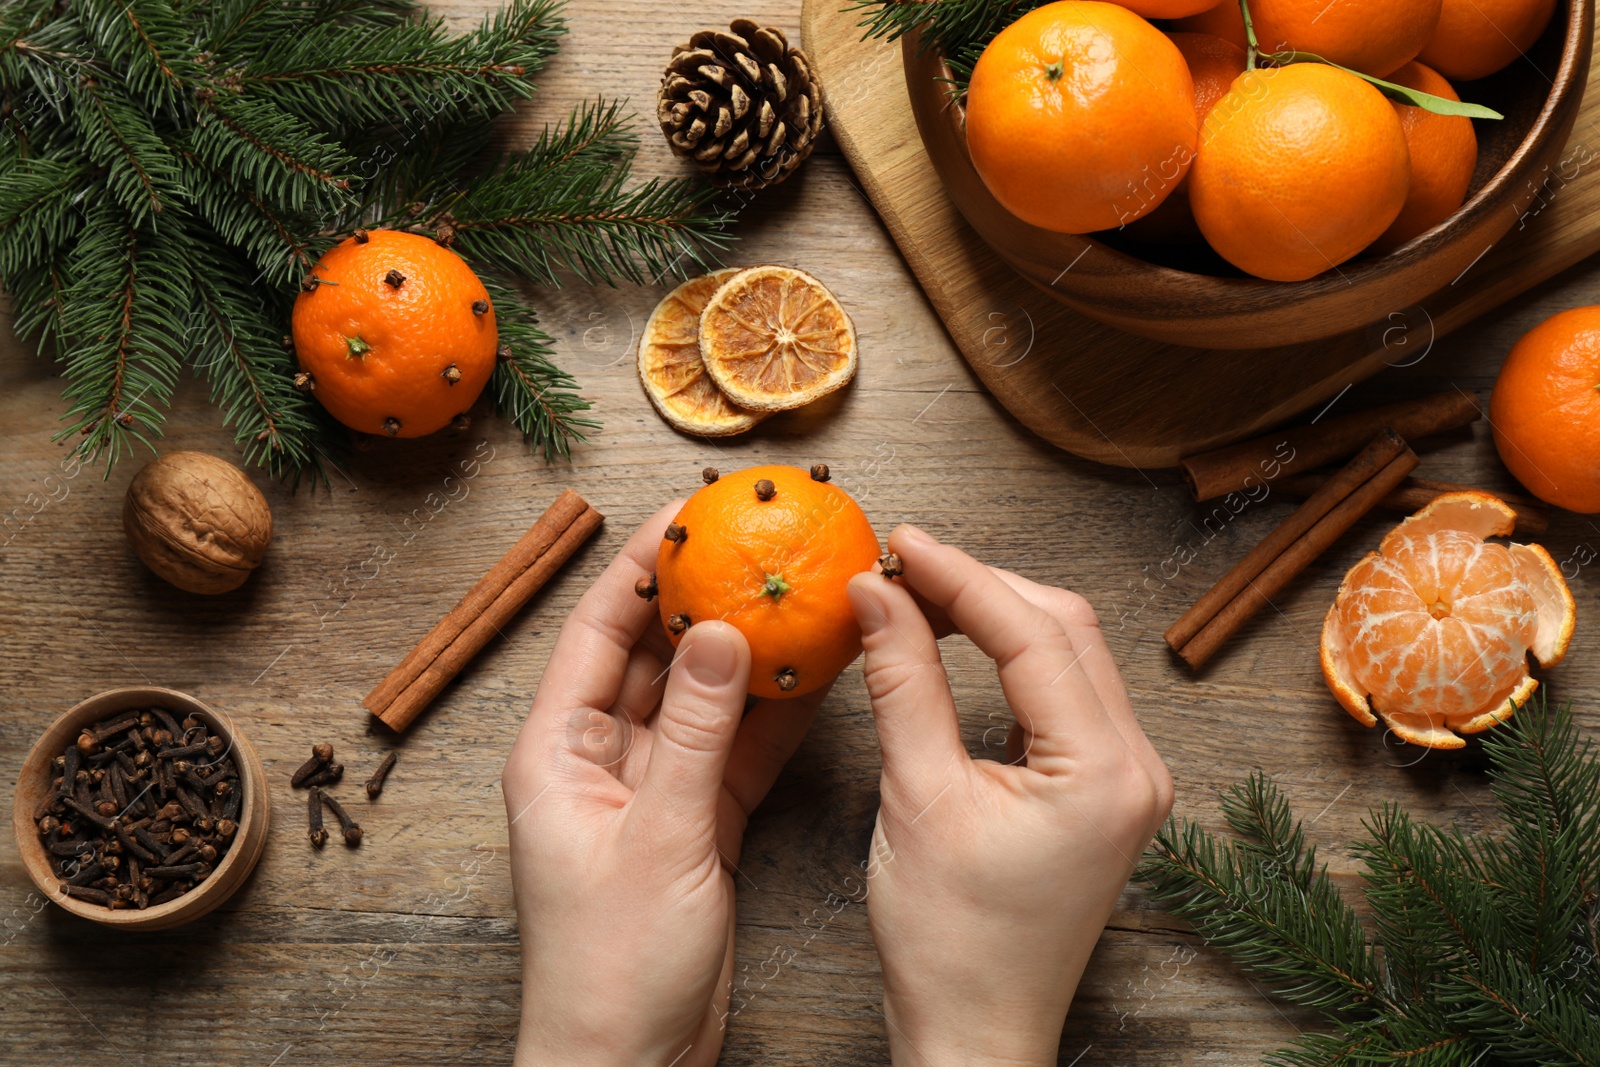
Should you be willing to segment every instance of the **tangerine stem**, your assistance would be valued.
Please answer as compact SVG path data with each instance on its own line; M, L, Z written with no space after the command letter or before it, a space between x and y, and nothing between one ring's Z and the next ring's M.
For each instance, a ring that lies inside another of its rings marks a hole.
M780 574L766 574L764 587L761 594L771 596L776 600L792 588Z
M361 357L371 350L371 345L363 340L358 334L357 336L346 339L349 355L356 357Z
M1059 80L1064 74L1064 64L1062 60L1057 60L1046 65L1044 72L1048 80L1053 83Z
M1255 33L1253 23L1248 4L1248 0L1238 0L1244 26L1247 45L1247 57L1246 70L1252 70L1257 69L1259 56L1259 43Z

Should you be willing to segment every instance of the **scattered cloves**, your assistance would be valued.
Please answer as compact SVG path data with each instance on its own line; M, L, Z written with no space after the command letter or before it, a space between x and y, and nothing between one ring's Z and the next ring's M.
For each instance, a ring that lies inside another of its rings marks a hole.
M634 588L636 595L647 601L652 600L658 595L658 589L656 575L652 574L637 580Z

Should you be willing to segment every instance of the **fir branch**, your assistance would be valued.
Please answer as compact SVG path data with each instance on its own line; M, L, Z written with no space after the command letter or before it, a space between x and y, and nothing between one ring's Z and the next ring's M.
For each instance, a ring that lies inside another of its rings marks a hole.
M586 432L598 429L598 423L578 414L591 408L591 403L577 394L575 380L550 362L552 338L540 328L535 312L523 302L510 282L486 274L482 277L494 306L502 354L490 382L498 411L511 419L534 450L542 452L547 460L569 455L572 444L586 441Z
M212 167L228 174L235 184L250 188L259 198L289 212L334 212L349 202L349 168L352 162L341 145L316 131L309 124L267 102L242 97L202 94L203 111L187 144L194 154Z
M183 25L169 4L156 0L75 0L79 18L102 63L123 73L129 89L159 110L171 111L186 90L185 78L178 73L192 66L193 50Z
M1160 833L1137 875L1151 886L1152 898L1193 923L1206 940L1267 980L1284 999L1327 1012L1375 1010L1386 1006L1379 980L1380 970L1353 909L1342 898L1323 867L1304 889L1293 881L1282 866L1264 861L1259 851L1219 840L1194 823L1171 821Z
M137 225L184 196L176 158L142 112L113 87L102 85L92 78L79 81L70 90L75 131L81 139L81 147L90 160L106 168L106 190L119 206Z
M79 431L85 437L78 450L88 456L106 454L107 471L135 440L155 450L147 432L159 432L181 365L185 317L189 309L188 265L159 237L137 228L132 220L108 205L95 209L70 260L71 283L60 295L64 349L60 356L70 382L64 394L71 403L67 416L72 425L56 434L58 439Z
M20 158L0 151L0 277L15 278L31 269L54 260L78 233L83 221L80 204L88 184L88 167L83 160Z
M436 221L452 226L461 253L539 285L558 286L564 271L591 283L619 278L642 284L716 267L715 251L727 245L732 213L714 206L714 190L683 181L655 179L627 189L633 135L617 106L598 103L577 108L564 126L546 129L529 151L506 157L474 181L469 194L449 203Z
M316 259L316 250L311 241L301 236L305 228L301 220L264 201L253 189L238 184L232 176L204 163L190 151L181 149L186 183L195 191L196 210L223 240L238 247L260 271L263 280L275 285L294 285L309 272Z
M330 131L361 126L419 110L431 116L503 111L534 92L529 79L556 50L556 37L565 30L554 0L517 0L470 35L451 36L440 19L410 20L385 26L327 22L309 26L302 33L280 40L232 76L244 92L254 94Z
M294 361L281 340L281 309L264 296L262 288L250 283L247 268L224 249L208 246L201 235L193 235L191 256L196 266L197 320L194 331L194 367L211 382L213 402L221 407L247 462L261 465L274 475L309 470L326 482L323 462L342 438L318 403L293 387Z
M1357 844L1384 963L1381 985L1368 997L1322 998L1335 1030L1304 1035L1267 1061L1279 1067L1348 1064L1470 1065L1479 1064L1600 1065L1600 954L1592 950L1597 907L1594 892L1600 823L1600 755L1577 731L1568 707L1549 708L1541 695L1488 735L1484 742L1496 802L1507 821L1503 835L1474 837L1416 822L1393 804L1376 809L1367 820L1368 839ZM1325 870L1306 889L1302 834L1269 781L1257 774L1223 800L1228 822L1244 841L1222 840L1191 824L1164 830L1140 872L1152 885L1156 899L1168 902L1216 946L1259 974L1298 976L1307 968L1306 944L1331 945L1348 956L1361 933L1340 902L1331 912L1316 901ZM1320 931L1290 920L1300 936L1282 938L1283 916L1301 913ZM1305 1003L1304 989L1288 989L1289 998Z

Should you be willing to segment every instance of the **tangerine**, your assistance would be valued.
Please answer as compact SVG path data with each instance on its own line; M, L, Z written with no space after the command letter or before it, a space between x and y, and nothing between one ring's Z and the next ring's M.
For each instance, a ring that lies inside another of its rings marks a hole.
M1120 5L1147 19L1171 19L1196 15L1216 6L1219 0L1119 0ZM1235 0L1220 0L1223 3L1235 2Z
M799 696L825 686L861 652L861 634L845 590L852 576L871 569L882 550L870 523L850 494L826 481L826 468L820 465L811 474L790 466L768 465L719 476L691 496L676 516L658 553L656 580L659 610L674 646L692 623L718 618L736 627L748 641L752 656L750 694L770 698Z
M1600 307L1582 307L1558 313L1530 331L1513 347L1500 372L1490 403L1490 420L1498 452L1508 468L1531 492L1552 504L1580 513L1600 513Z
M1478 733L1510 716L1539 684L1529 674L1528 653L1546 668L1560 662L1568 649L1575 620L1575 603L1556 563L1541 546L1487 542L1486 537L1510 535L1514 527L1515 511L1490 494L1472 491L1444 494L1389 532L1378 547L1348 572L1325 619L1319 655L1325 679L1339 703L1357 720L1371 727L1381 718L1401 740L1433 748L1463 748L1462 734Z
M1438 25L1418 57L1446 77L1461 81L1482 78L1507 66L1534 44L1543 33L1554 12L1556 0L1444 0Z
M397 231L375 230L345 239L323 255L304 282L293 307L292 332L299 365L319 402L340 422L362 432L409 438L433 433L470 408L488 382L495 366L498 334L492 301L482 282L459 255L426 236Z
M1148 213L1170 194L1193 160L1196 140L1192 80L1182 55L1170 39L1128 8L1095 0L1060 0L1029 12L996 35L980 56L969 83L966 108L966 140L975 169L1001 205L1027 223L1057 232L1085 233L1119 227Z
M1249 5L1256 38L1263 54L1289 50L1310 52L1326 60L1381 78L1417 56L1435 33L1441 19L1441 0L1268 0L1251 0ZM1246 44L1245 28L1238 0L1227 1L1175 23L1174 29L1217 35L1243 48Z
M1449 218L1464 203L1476 165L1478 149L1473 123L1468 117L1437 114L1420 107L1395 103L1408 148L1411 182L1406 199L1398 217L1375 243L1375 251L1389 251L1406 243ZM1390 82L1456 102L1460 98L1447 80L1415 59L1387 76Z
M1238 76L1244 72L1247 60L1244 49L1214 35L1174 31L1168 35L1183 56L1190 71L1194 87L1194 109L1197 129L1203 128L1204 120L1214 105L1227 93ZM1198 242L1204 240L1194 221L1189 199L1187 174L1160 205L1130 227L1129 235L1141 240Z
M1409 185L1409 164L1405 139L1397 112L1376 88L1353 74L1325 64L1299 63L1279 68L1250 70L1240 76L1207 116L1201 132L1199 152L1190 179L1190 201L1202 234L1221 256L1248 273L1273 281L1301 281L1334 267L1362 251L1390 226L1404 205Z

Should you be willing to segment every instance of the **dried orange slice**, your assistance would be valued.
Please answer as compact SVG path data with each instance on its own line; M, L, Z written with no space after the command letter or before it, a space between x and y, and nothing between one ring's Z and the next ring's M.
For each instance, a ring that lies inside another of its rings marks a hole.
M738 272L713 294L700 318L700 350L710 375L722 392L739 406L759 411L787 410L807 404L842 387L854 376L857 366L857 339L852 321L832 293L815 278L797 269L779 266L758 266Z
M1543 666L1553 666L1565 656L1575 624L1575 601L1554 559L1540 546L1489 542L1486 538L1508 536L1514 528L1514 511L1496 497L1478 491L1444 494L1390 532L1379 546L1348 573L1325 620L1319 656L1326 681L1341 705L1362 724L1374 726L1380 717L1401 740L1433 748L1461 748L1465 742L1459 735L1480 732L1509 716L1539 685L1529 674L1528 653Z
M701 354L699 336L701 313L709 298L740 270L733 267L684 282L660 301L647 322L639 343L638 364L642 384L654 405L668 423L683 432L708 437L727 436L747 431L763 419L767 413L746 410L731 402L708 376Z

